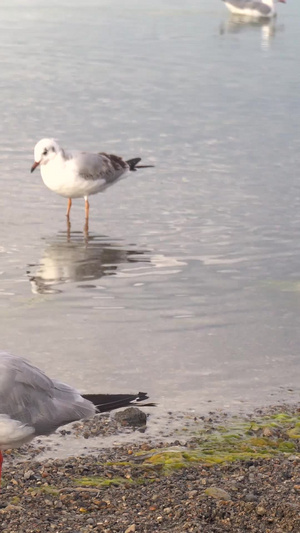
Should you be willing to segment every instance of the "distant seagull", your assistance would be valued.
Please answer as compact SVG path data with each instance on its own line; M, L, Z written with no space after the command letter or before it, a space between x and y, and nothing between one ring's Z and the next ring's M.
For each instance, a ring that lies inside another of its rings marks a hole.
M276 0L257 0L256 1L250 0L223 0L225 4L232 14L241 15L258 18L270 18L276 15L276 8L275 6ZM277 1L282 3L286 3L286 0L277 0Z
M136 395L124 394L107 395L99 394L81 395L73 388L58 381L50 379L41 371L22 358L0 351L0 483L3 458L2 451L8 449L19 447L40 435L49 435L61 426L77 420L92 417L95 413L108 411L148 399L147 393L140 393Z
M69 220L72 199L84 197L85 201L85 216L87 223L89 216L89 204L88 197L103 191L124 177L127 171L135 171L141 168L150 168L154 165L137 165L142 159L136 158L125 161L120 157L115 155L103 153L90 153L86 152L72 153L68 153L53 139L44 138L37 143L34 149L34 163L31 168L31 173L40 165L41 175L44 183L50 190L68 198L67 216Z

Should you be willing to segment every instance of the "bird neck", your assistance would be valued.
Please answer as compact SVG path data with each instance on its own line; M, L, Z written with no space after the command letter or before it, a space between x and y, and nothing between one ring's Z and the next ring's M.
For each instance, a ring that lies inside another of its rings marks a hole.
M58 154L62 159L66 161L67 160L71 158L72 156L72 155L67 153L64 149L61 148Z

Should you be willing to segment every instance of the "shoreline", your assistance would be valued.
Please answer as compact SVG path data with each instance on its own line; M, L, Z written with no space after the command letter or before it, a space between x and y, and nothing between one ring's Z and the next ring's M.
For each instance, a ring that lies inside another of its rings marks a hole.
M212 412L205 416L178 415L178 428L167 438L153 440L143 432L143 442L119 442L121 435L138 435L116 423L115 419L101 416L89 421L74 424L70 438L84 437L86 441L107 436L115 439L116 444L89 454L88 445L86 454L62 459L35 459L38 450L42 451L40 443L16 450L4 457L0 517L0 533L58 532L87 533L91 531L104 533L161 532L250 532L300 533L300 405L285 405L256 410L247 415L230 415L223 412Z

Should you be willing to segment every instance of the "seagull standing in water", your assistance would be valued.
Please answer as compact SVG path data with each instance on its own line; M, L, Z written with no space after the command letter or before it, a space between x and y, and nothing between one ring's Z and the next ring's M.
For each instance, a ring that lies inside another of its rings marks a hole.
M0 484L3 458L2 451L8 449L20 447L37 436L50 434L61 426L77 420L91 417L98 412L104 412L134 404L148 398L147 393L129 394L100 394L80 395L78 391L71 387L48 377L40 370L22 358L0 351Z
M250 17L261 18L271 18L276 15L276 9L275 4L276 0L228 0L223 0L225 4L232 14L237 15L242 15ZM286 0L277 0L277 1L282 3L286 3Z
M126 161L120 157L112 154L102 153L91 153L85 152L73 153L69 153L62 149L54 139L48 138L44 138L37 143L34 149L34 163L31 168L32 173L38 165L40 168L44 184L51 190L69 199L66 216L69 219L70 212L72 204L72 199L84 197L85 203L85 216L87 224L89 217L89 196L102 192L121 179L124 178L128 171L136 171L137 169L153 167L153 165L139 165L140 158L131 159Z

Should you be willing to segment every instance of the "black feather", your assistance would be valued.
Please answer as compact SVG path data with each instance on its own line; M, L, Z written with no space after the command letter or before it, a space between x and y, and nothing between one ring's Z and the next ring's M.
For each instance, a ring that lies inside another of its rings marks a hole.
M137 395L131 394L83 394L82 396L86 399L92 402L97 408L98 412L105 412L135 404L136 403L142 402L148 399L148 394L140 391ZM150 403L145 404L141 404L141 406L153 406L156 404Z
M130 171L136 171L136 169L141 168L153 168L153 165L137 166L138 164L141 160L141 158L135 158L128 160L125 162L129 165Z

